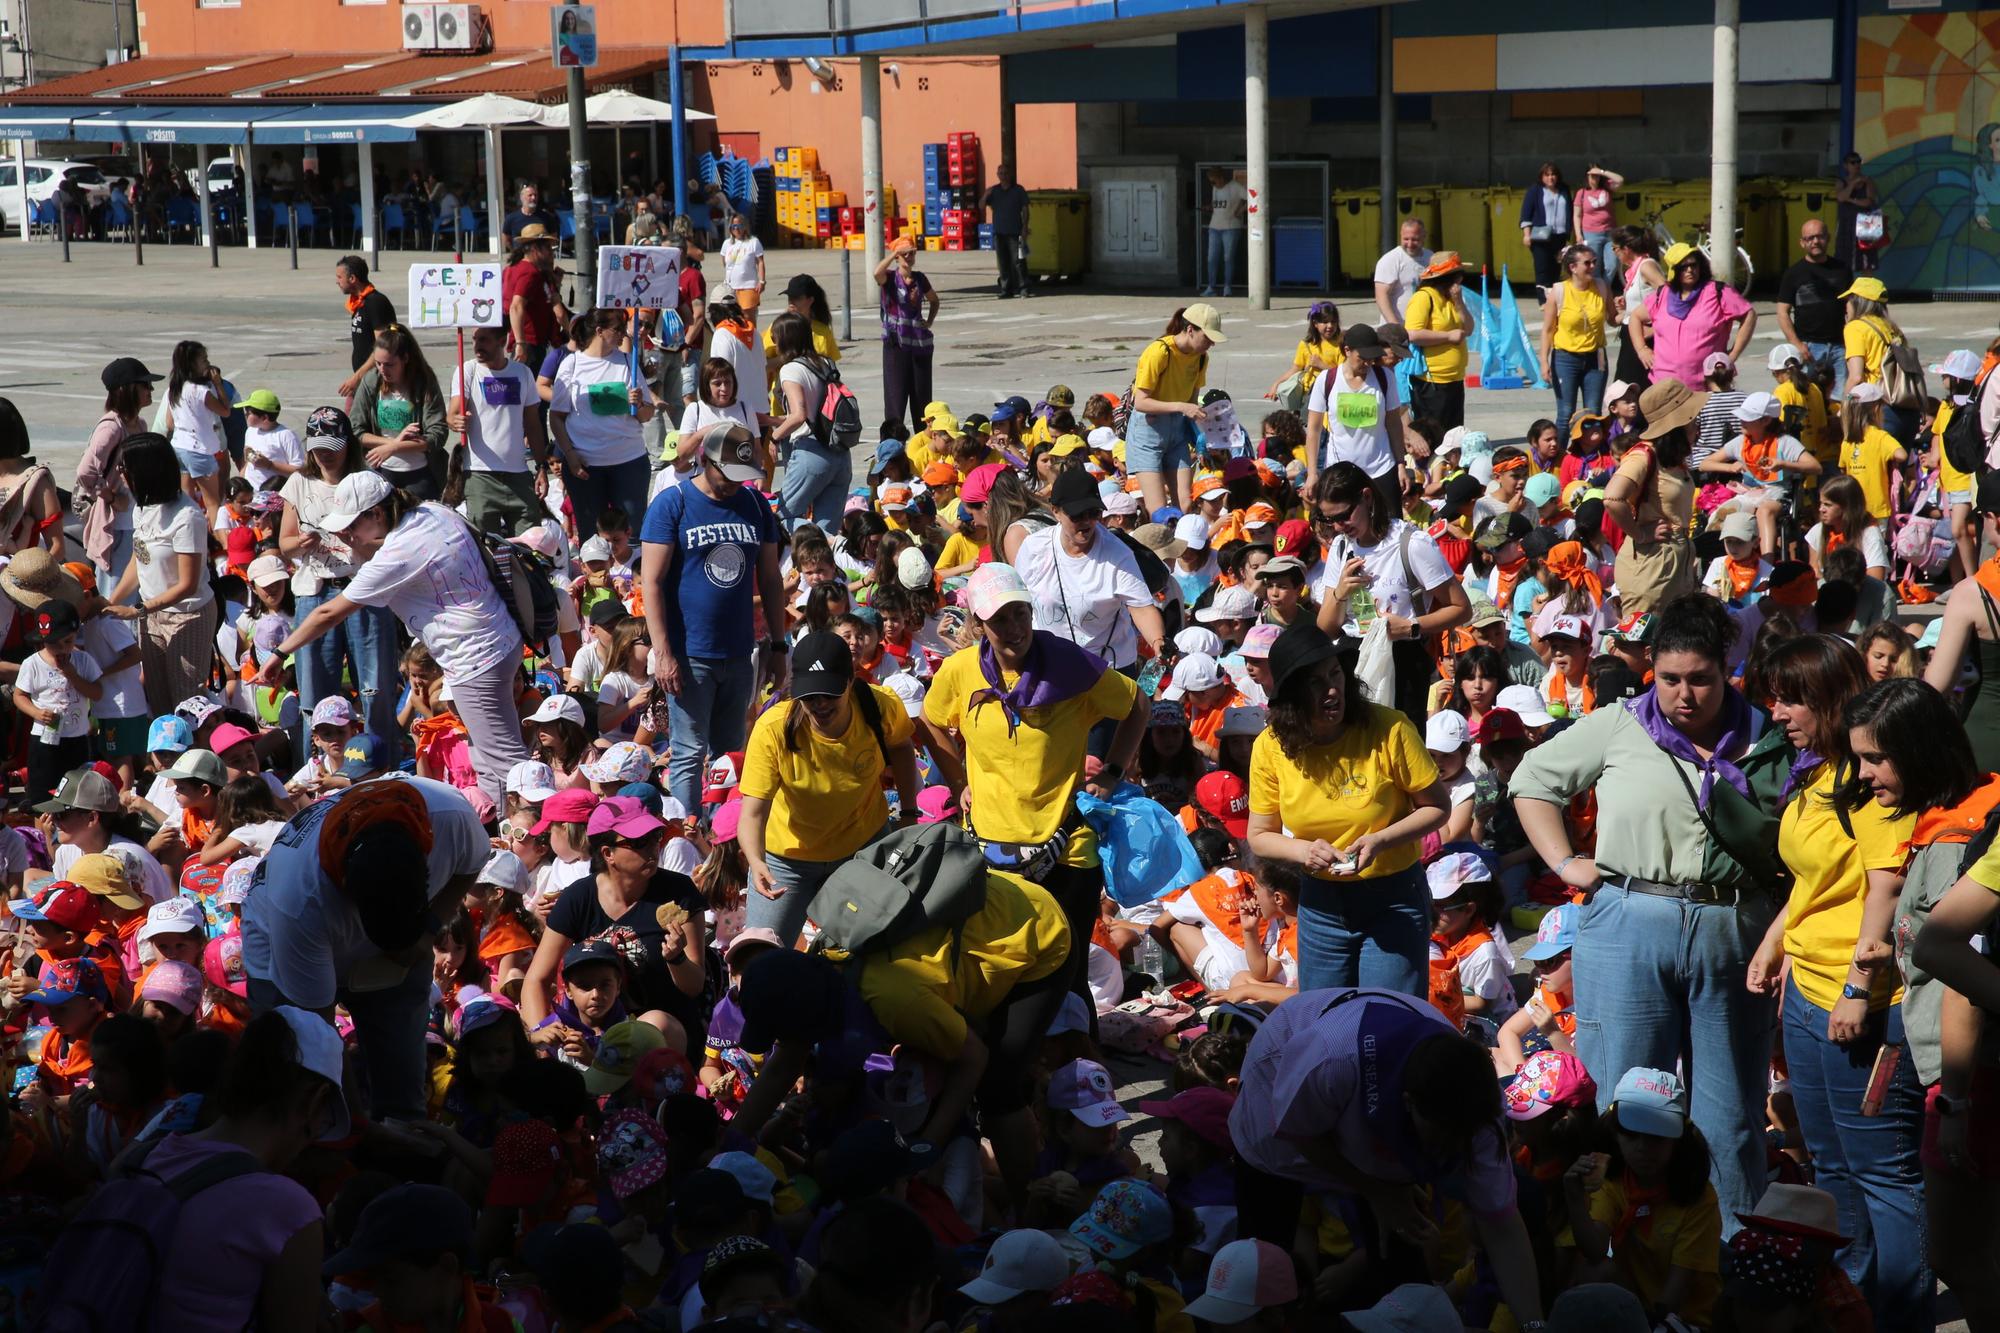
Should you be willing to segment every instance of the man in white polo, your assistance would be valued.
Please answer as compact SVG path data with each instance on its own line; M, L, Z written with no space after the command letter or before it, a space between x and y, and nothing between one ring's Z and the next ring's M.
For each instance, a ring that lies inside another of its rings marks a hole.
M1381 257L1376 266L1373 277L1376 305L1385 323L1400 326L1404 323L1404 311L1419 282L1419 276L1432 259L1434 253L1426 246L1426 227L1420 219L1410 218L1402 223L1399 234L1399 244Z

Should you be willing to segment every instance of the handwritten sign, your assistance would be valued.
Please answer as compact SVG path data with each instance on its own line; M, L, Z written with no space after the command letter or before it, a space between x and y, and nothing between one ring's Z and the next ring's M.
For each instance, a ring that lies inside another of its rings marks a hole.
M680 249L668 246L603 246L597 250L596 305L601 308L628 307L650 309L675 309L679 304Z
M503 327L506 309L501 298L501 265L492 263L410 265L406 317L410 328Z

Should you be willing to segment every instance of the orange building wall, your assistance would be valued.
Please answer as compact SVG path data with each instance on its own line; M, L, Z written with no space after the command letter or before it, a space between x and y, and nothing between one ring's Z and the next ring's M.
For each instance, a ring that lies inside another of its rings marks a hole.
M718 132L757 132L766 157L780 146L812 146L834 189L860 201L860 100L856 84L857 60L832 60L839 88L823 87L799 61L712 62L688 69L689 104L714 113ZM899 205L923 200L921 144L942 141L949 132L972 131L980 137L983 182L991 183L1000 145L999 68L997 58L915 59L896 57L882 60L882 140L884 180L895 188ZM1076 118L1073 104L1019 105L1015 111L1017 170L1020 183L1028 189L1076 188Z
M271 51L361 53L401 49L400 3L343 4L338 0L243 0L235 7L200 7L196 0L138 0L142 55L232 55ZM596 0L600 45L719 45L725 40L719 0ZM547 48L550 41L550 0L481 0L483 13L491 27L496 51Z

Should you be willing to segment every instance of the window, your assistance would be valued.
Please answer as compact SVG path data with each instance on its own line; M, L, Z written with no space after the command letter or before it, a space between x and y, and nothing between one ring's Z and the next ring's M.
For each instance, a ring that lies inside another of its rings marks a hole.
M198 0L198 8L235 8L240 7L241 0Z

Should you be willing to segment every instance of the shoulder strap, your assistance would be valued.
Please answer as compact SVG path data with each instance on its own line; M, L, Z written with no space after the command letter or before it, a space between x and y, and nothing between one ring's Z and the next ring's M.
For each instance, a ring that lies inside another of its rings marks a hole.
M1416 531L1415 526L1405 521L1399 544L1399 551L1407 589L1410 595L1413 609L1416 615L1425 614L1429 609L1429 589L1421 587L1413 566L1410 551Z
M164 1139L145 1144L124 1164L132 1174L145 1174L160 1182L182 1204L208 1189L240 1176L267 1171L262 1162L247 1150L236 1150L220 1154L197 1166L170 1178L146 1166L153 1152Z

